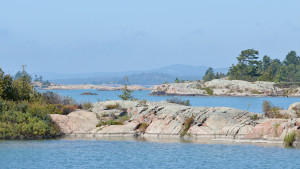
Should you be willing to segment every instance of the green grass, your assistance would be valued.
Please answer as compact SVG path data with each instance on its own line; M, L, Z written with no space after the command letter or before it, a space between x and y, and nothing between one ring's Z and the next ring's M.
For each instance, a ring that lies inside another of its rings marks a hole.
M284 138L284 143L285 147L292 147L292 145L295 140L296 133L293 131L293 132L286 134Z

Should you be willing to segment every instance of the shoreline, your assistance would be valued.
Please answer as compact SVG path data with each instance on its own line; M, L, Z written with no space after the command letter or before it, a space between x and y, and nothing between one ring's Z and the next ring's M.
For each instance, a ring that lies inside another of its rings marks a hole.
M284 97L282 98L287 97L291 97L295 98L300 97L300 96L279 96L263 95L243 95L245 96L241 95L211 95L195 94L172 94L168 93L166 94L153 94L151 93L148 95L153 96L160 96L165 97L169 96L170 97Z
M152 134L130 133L113 133L101 134L79 133L74 134L68 134L60 135L56 137L47 137L43 138L39 137L33 138L23 138L15 139L17 138L5 139L1 139L0 141L23 141L46 140L92 140L115 141L141 141L145 142L168 143L183 143L206 144L218 144L235 145L239 145L243 144L261 146L273 146L280 147L284 148L284 141L276 139L272 140L261 139L235 138L232 136L226 137L222 137L222 135L197 135L193 134L187 137L181 137L177 134ZM293 148L300 148L300 141L293 141Z
M85 90L94 89L98 91L115 91L122 90L124 86L122 85L114 86L96 85L89 84L83 85L59 85L53 84L47 87L39 87L35 86L37 89L42 90ZM130 86L127 86L129 90L141 91L146 90L152 90L151 86L150 88L149 88L138 85L134 85Z
M102 140L115 141L113 140L120 141L132 140L135 141L146 141L164 143L164 142L187 143L199 143L210 144L214 143L219 144L223 144L223 143L231 145L242 143L242 144L257 145L277 146L284 147L284 142L281 140L276 140L254 139L248 139L220 138L211 138L216 136L218 135L210 136L203 136L199 137L199 136L195 138L193 135L190 137L185 137L181 138L180 135L175 135L163 136L152 134L148 134L141 136L135 136L135 134L130 134L126 133L122 134L121 133L99 134L94 134L80 133L82 134L76 133L78 134L68 134L58 138L59 139L69 139L74 140L83 139L92 140L90 139ZM293 143L293 147L300 148L300 142L296 141Z

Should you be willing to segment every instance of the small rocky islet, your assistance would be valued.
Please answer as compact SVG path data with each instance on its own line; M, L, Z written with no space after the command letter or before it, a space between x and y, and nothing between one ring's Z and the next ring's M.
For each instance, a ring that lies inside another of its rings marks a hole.
M300 118L297 118L297 110L300 109L300 103L295 103L290 106L288 110L282 110L280 113L288 115L291 118L283 119L269 118L260 113L254 113L227 107L193 107L164 102L134 101L106 101L93 104L93 108L89 110L77 110L67 115L51 114L51 118L59 127L63 135L68 136L106 137L119 136L123 137L160 138L181 138L195 140L217 140L255 143L259 142L268 143L282 143L286 135L300 130ZM119 118L125 120L117 122ZM294 145L299 144L295 140Z
M79 95L99 95L96 93L89 92L85 92L81 94Z

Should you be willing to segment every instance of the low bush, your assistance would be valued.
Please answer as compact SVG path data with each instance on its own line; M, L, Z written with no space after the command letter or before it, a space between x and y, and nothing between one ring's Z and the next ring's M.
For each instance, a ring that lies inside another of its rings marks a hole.
M114 116L113 118L117 118L115 119L110 118L106 119L108 118L104 119L100 119L97 125L95 126L98 127L105 125L123 125L124 122L130 119L130 117L126 115L124 116L117 116L119 117Z
M287 147L292 147L292 145L295 140L296 133L293 131L293 132L286 134L284 138L284 145Z
M208 95L213 95L213 90L211 88L208 87L204 88L204 89Z
M263 111L265 116L269 118L276 118L287 119L291 117L286 114L281 114L280 111L281 110L283 109L272 105L271 102L267 101L264 101L263 104Z
M209 88L211 87L206 87L204 88L200 85L202 84L197 84L196 87L196 89L203 90L205 90L206 94L211 95L213 95L213 89Z
M6 101L0 100L0 138L5 139L31 138L50 138L55 136L59 134L59 129L52 121L49 115L53 109L47 105L41 105L34 103L33 104L26 101L18 102Z
M107 108L105 109L117 109L121 106L117 103L116 104L112 104L104 106Z
M254 120L258 120L259 118L257 114L255 114L249 117L251 118L249 119Z
M262 108L265 115L269 112L270 112L272 108L271 103L271 102L265 100L264 102L263 100L263 103Z
M146 123L141 123L138 128L141 132L145 132L148 126L148 124Z
M235 90L231 89L227 92L230 93L234 93L234 91Z
M289 88L296 87L296 88L300 86L300 82L281 82L277 83L274 85L275 87L284 88Z
M139 104L144 105L147 103L147 100L145 99L140 101L139 100Z
M190 100L181 100L180 98L174 97L172 98L170 98L166 100L167 102L172 103L183 105L188 106L190 106Z
M99 123L95 126L98 127L105 125L122 125L124 124L116 120L109 120L107 121L99 121Z
M41 101L42 101L48 104L55 104L72 105L76 105L77 103L70 97L63 97L55 93L48 91L47 92L41 93L40 96Z
M262 94L264 93L257 90L251 90L251 94Z
M191 125L194 121L194 116L188 118L186 118L182 127L181 134L180 132L180 137L182 137L186 135L188 130L189 130L189 129Z
M83 102L82 105L82 109L86 110L90 110L94 107L93 106L91 102Z
M300 117L300 109L299 109L295 107L292 109L295 111L298 118Z

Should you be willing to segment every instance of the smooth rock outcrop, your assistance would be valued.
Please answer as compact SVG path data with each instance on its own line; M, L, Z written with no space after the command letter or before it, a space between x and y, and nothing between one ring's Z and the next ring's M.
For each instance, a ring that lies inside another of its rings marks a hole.
M129 136L152 137L174 137L179 138L187 118L193 118L193 121L187 131L190 138L195 139L205 138L212 139L225 139L246 140L251 141L256 140L277 141L281 142L286 134L291 132L300 130L300 118L282 119L273 119L267 118L262 114L258 114L232 108L224 107L192 107L163 102L150 102L128 101L108 101L104 102L94 103L92 111L84 111L82 110L73 112L67 115L51 115L52 119L61 129L63 134L71 135L108 136ZM115 118L125 112L131 118L122 125L105 125L96 127L101 117L106 117L112 113ZM108 109L109 105L118 105L117 109ZM139 129L141 125L148 126L143 130Z
M275 83L271 82L265 82L261 81L251 82L239 80L216 79L206 82L198 81L179 83L165 84L154 86L151 95L162 95L177 96L175 95L182 96L186 95L189 96L206 96L210 95L221 96L287 96L300 97L300 88L282 88L276 87Z
M51 114L52 119L60 128L62 133L64 134L68 134L85 133L89 131L94 129L99 121L96 113L83 110L79 110L71 113L67 115Z

